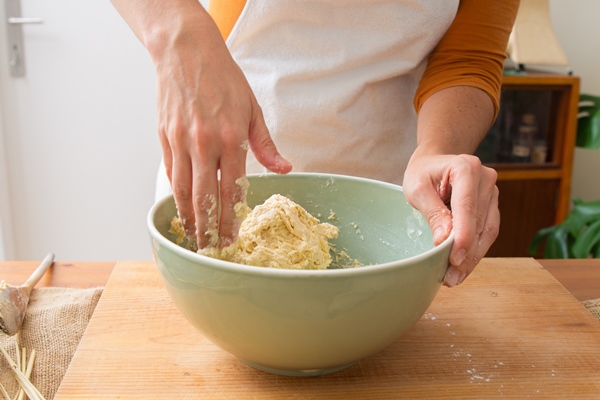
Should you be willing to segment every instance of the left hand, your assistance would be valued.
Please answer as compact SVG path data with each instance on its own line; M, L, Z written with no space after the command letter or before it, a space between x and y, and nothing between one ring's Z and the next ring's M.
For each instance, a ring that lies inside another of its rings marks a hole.
M454 230L454 242L449 259L450 264L444 280L445 285L451 287L458 285L470 274L498 236L500 221L500 213L498 207L499 190L496 185L497 174L495 170L482 165L477 157L463 154L457 155L420 154L418 148L411 158L404 176L404 192L409 203L424 214L433 232L434 245L438 245L448 237L452 229Z

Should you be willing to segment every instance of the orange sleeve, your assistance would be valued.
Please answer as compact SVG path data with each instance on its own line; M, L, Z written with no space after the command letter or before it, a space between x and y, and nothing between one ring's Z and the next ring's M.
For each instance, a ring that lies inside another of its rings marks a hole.
M217 25L225 41L226 40L238 19L246 3L246 0L210 0L208 7L208 11L211 16Z
M493 101L496 116L498 112L502 75L508 39L518 10L519 0L461 0L455 19L443 38L431 54L425 71L415 95L414 104L417 113L428 97L440 90L454 86L467 86L476 87L486 92Z

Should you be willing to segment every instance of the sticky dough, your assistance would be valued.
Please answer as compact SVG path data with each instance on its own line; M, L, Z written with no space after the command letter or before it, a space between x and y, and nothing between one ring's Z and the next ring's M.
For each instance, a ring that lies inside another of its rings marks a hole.
M200 254L242 264L272 268L295 269L325 269L332 263L329 240L338 236L338 228L328 223L322 223L303 208L285 196L274 194L261 205L256 206L247 216L241 224L237 241L223 249L212 246L199 250Z

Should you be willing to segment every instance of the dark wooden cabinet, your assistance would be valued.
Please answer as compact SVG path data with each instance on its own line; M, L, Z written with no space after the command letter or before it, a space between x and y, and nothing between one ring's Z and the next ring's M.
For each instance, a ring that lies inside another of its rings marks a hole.
M497 170L500 199L501 224L499 237L487 253L488 257L511 257L530 256L527 249L536 232L540 229L563 221L570 209L572 169L576 135L579 94L579 78L573 76L538 74L527 74L519 75L504 75L501 102L498 118L476 153L485 164Z

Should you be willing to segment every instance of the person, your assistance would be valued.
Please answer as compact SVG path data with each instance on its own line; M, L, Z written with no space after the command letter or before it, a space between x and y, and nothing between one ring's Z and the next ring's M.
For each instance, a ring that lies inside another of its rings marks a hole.
M238 231L233 205L244 199L244 192L236 182L247 174L268 171L284 174L292 170L356 175L401 184L409 203L425 215L438 245L454 230L454 240L444 284L451 287L461 283L472 271L499 234L497 173L472 155L497 116L505 50L518 8L519 0L408 0L400 1L354 0L333 1L315 0L211 0L207 10L196 0L112 0L113 4L148 51L156 68L158 125L165 174L187 234L196 237L201 248L209 245L208 228L218 229L221 247L232 243ZM208 218L215 198L221 202L220 221Z

